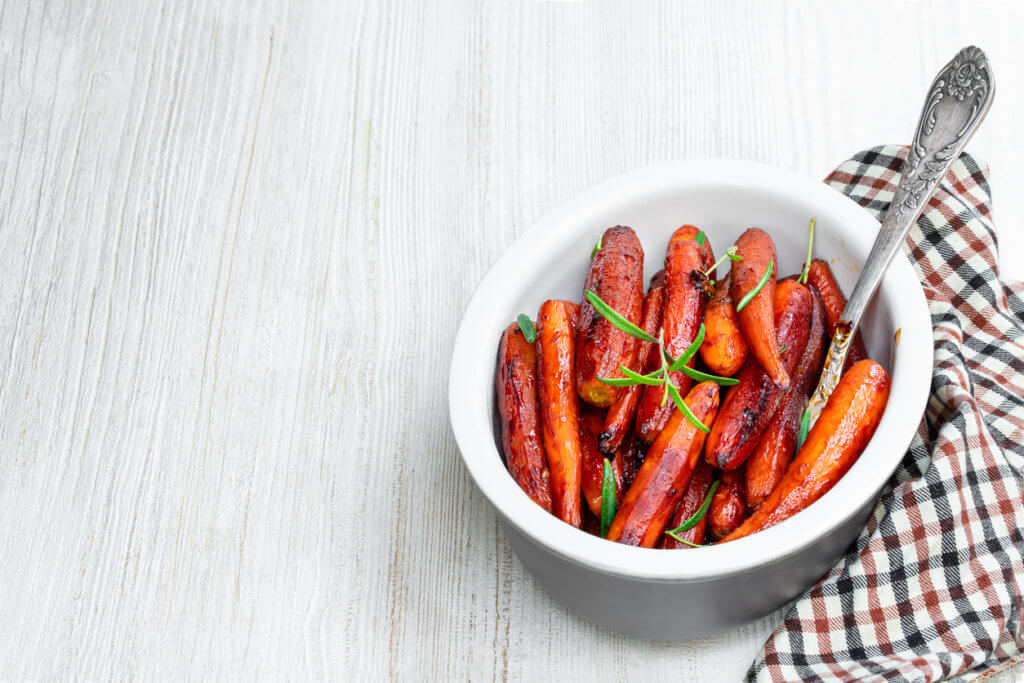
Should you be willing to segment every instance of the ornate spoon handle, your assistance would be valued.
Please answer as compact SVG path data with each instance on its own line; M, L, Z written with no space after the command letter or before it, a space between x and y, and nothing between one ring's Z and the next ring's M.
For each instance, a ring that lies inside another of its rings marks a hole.
M932 84L921 114L900 183L881 226L873 246L834 334L819 384L809 403L810 423L814 423L839 380L851 341L866 307L877 289L888 266L950 167L988 112L994 95L994 82L986 55L979 47L970 46L963 49L938 74Z

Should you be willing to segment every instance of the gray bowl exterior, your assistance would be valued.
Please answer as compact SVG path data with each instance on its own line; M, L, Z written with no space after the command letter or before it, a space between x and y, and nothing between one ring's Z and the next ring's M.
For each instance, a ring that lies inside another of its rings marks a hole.
M859 509L856 514L816 544L804 548L770 565L761 565L747 571L704 580L651 580L600 571L580 564L554 553L532 541L499 514L499 524L514 553L549 595L570 610L591 622L617 632L640 638L662 641L693 640L717 634L749 623L767 615L795 598L832 568L862 529L877 498L876 493ZM669 550L680 555L680 562L685 562L685 555L699 550Z

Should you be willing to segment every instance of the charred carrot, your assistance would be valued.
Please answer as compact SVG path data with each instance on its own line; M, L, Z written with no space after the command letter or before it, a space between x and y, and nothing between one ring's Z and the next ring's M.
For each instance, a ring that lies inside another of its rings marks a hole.
M720 540L738 528L747 517L747 506L744 494L744 478L742 468L737 470L722 472L718 476L719 485L713 497L708 511L707 532L708 537L714 540Z
M703 288L703 276L700 270L705 267L707 249L688 237L696 229L692 226L684 226L676 231L669 243L666 261L666 289L661 328L666 350L673 357L680 356L695 339L702 321L706 298ZM664 387L646 386L643 391L636 417L636 434L649 443L653 442L667 422L674 409L671 401L664 401ZM672 381L679 389L679 394L684 395L692 385L691 379L680 371L670 373ZM695 357L688 363L692 367Z
M857 363L844 374L826 403L818 420L777 486L758 509L741 527L723 540L735 540L775 525L811 505L829 490L849 469L867 446L880 421L888 399L890 382L886 371L874 361L866 360Z
M823 305L815 289L810 288L813 302L809 337L803 353L791 376L791 386L784 396L771 422L761 438L754 452L748 459L745 466L746 490L746 502L751 509L758 508L780 480L796 449L801 420L810 392L814 391L824 358L825 348L825 329Z
M601 411L590 406L581 406L580 423L582 457L582 481L581 486L583 498L592 513L600 518L602 505L602 489L604 478L604 465L605 457L600 451L598 445L598 437L605 419ZM620 500L623 490L623 457L616 453L610 460L615 481L616 500Z
M697 512L703 504L714 479L714 469L703 460L699 459L690 481L666 528L671 530L677 528ZM679 538L694 544L700 545L704 543L705 532L707 524L707 513L691 529L676 534ZM659 544L659 548L670 549L680 549L693 547L664 534Z
M776 287L778 261L774 242L768 233L757 228L750 228L740 236L735 245L737 254L743 260L732 262L731 296L736 305L739 326L748 345L751 354L776 385L783 389L788 388L790 379L779 350L773 314L774 291Z
M737 376L738 383L726 393L718 419L712 427L706 443L706 457L709 463L721 469L736 469L750 456L771 420L779 404L783 392L754 358L750 356ZM808 341L812 306L812 297L808 288L793 281L782 281L775 291L773 329L778 329L778 344L782 346L783 369L788 372L795 367Z
M621 458L622 465L623 485L623 491L628 490L632 484L639 468L644 461L648 444L637 437L634 433L630 432L625 438L616 455Z
M748 346L740 330L734 305L730 293L731 273L717 283L714 292L707 304L704 316L705 338L699 350L702 359L711 371L720 375L731 377L740 369L748 355Z
M501 422L502 441L507 467L512 477L524 492L541 507L551 513L552 507L548 468L542 442L536 384L536 351L533 342L527 341L518 324L513 322L501 336L496 384L497 404Z
M581 308L576 340L575 378L577 392L582 400L594 406L607 407L613 404L621 388L601 383L598 378L623 378L620 366L633 367L638 340L617 327L599 313L585 295ZM605 231L601 239L601 245L592 259L584 291L593 291L604 303L636 325L640 325L643 300L643 250L634 231L626 226L616 226Z
M622 388L615 402L608 411L600 438L600 450L606 455L612 454L619 448L635 417L642 391L641 384ZM665 292L665 271L661 270L652 278L649 290L644 299L641 321L641 328L652 336L656 335L660 326ZM635 364L637 371L646 373L655 370L657 366L657 347L654 343L638 340L638 348Z
M582 468L578 401L573 382L573 361L575 354L575 329L579 313L578 305L569 301L549 300L542 304L538 315L537 370L539 385L538 395L544 447L549 468L553 510L560 519L579 528L581 521L580 504Z
M833 336L837 325L845 308L847 301L827 262L816 258L809 265L807 283L817 289L824 305L827 332L829 339ZM857 331L848 352L845 366L847 370L855 363L868 357L861 335Z
M663 532L666 524L687 487L699 458L705 435L676 409L649 451L632 485L627 491L609 530L607 538L628 545L653 547ZM695 416L706 424L713 421L718 405L718 386L712 382L704 382L693 388L685 398L685 402Z

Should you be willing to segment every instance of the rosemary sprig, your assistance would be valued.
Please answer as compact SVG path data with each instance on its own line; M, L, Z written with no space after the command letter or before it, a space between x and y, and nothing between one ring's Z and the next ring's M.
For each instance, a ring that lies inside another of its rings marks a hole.
M803 413L801 418L800 427L797 439L797 450L801 447L806 440L809 430L810 407L807 407Z
M622 378L610 378L596 377L604 385L620 387L637 385L664 386L664 391L660 405L665 406L670 397L688 420L696 427L707 434L710 430L690 410L680 396L677 385L672 381L671 372L679 371L696 381L713 381L725 387L739 383L736 379L712 375L690 368L687 364L699 348L705 337L705 329L702 322L694 340L677 360L665 350L663 329L657 339L639 328L609 306L592 290L587 290L584 295L597 311L619 329L641 340L658 344L660 367L652 373L640 374L624 366L618 368L626 376Z
M812 253L815 225L815 218L812 218L810 222L808 243L805 263L798 281L801 284L806 284L808 279Z
M720 265L727 259L731 261L741 261L742 257L737 254L737 247L734 245L725 251L723 256L717 260L714 264L705 271L701 271L706 277L710 277L710 273Z
M636 338L649 342L657 342L657 339L640 328L606 304L596 293L591 290L587 290L584 295L590 303L600 314L619 329Z
M737 305L735 310L738 312L742 310L761 290L764 287L772 273L773 269L773 260L770 259L767 269L755 288L746 294Z
M533 343L536 338L536 333L534 325L530 317L525 314L519 314L517 318L517 323L527 342Z
M590 257L591 261L597 253L602 247L602 241L603 235L598 237L598 238L593 248Z
M679 526L674 529L668 530L665 533L676 541L690 545L694 547L702 547L699 545L685 540L676 535L685 532L697 526L707 513L715 492L719 486L719 482L715 480L712 484L700 508L690 517Z
M732 386L738 383L738 379L708 374L690 367L687 364L697 351L704 340L705 334L705 328L702 322L694 340L678 358L674 358L666 351L662 340L659 336L658 342L661 355L661 367L647 374L639 374L624 366L620 366L619 370L625 374L626 378L596 378L601 382L610 386L632 386L638 384L657 386L662 385L667 372L680 372L697 381L712 381L722 386ZM667 401L668 395L666 390L662 405Z
M703 230L700 230L694 239L695 242L699 245L704 246L706 241L706 236Z
M735 378L725 377L714 375L697 370L688 366L683 366L680 371L696 382L712 381L721 386L733 386L738 384L739 380Z
M601 506L601 535L606 537L611 524L614 518L616 510L616 490L613 470L609 460L605 457L603 467L602 493Z

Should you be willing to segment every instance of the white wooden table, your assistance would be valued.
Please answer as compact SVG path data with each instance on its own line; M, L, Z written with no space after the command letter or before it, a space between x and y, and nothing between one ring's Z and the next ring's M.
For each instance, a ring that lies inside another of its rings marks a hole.
M930 76L962 45L976 41L990 53L999 85L995 108L971 150L990 163L1005 252L1021 254L1024 75L1019 68L1024 13L1016 3L679 3L641 6L527 2L426 8L403 2L1 1L0 19L0 678L313 677L436 678L737 679L773 625L773 618L707 641L679 644L641 643L588 625L548 600L515 560L458 460L446 415L448 351L463 306L490 263L534 220L587 185L639 165L688 156L742 157L776 163L818 176L861 147L907 139ZM1006 269L1024 274L1019 257L1010 257Z

